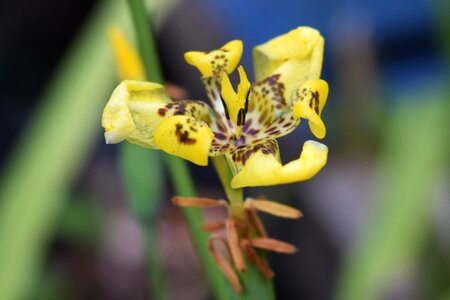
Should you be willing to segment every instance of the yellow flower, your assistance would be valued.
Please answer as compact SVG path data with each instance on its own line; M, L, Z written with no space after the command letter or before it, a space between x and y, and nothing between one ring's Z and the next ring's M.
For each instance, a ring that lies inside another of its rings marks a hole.
M102 124L105 130L106 143L117 143L124 140L152 149L161 149L168 153L181 157L199 165L207 165L209 156L225 155L232 168L234 176L231 182L232 188L280 184L306 180L314 176L327 162L328 147L316 141L305 141L300 158L284 165L280 161L278 145L276 139L291 132L299 125L302 118L307 119L312 133L318 138L323 138L327 132L320 116L328 95L328 84L320 78L323 55L324 40L318 31L308 27L300 27L254 48L253 53L255 68L256 83L251 84L243 67L239 65L238 70L240 82L236 92L228 77L238 65L243 49L242 42L237 40L229 42L220 49L209 52L189 52L185 54L186 61L200 71L212 108L203 102L190 100L172 101L168 96L163 86L153 83L134 81L123 81L114 91L104 110Z

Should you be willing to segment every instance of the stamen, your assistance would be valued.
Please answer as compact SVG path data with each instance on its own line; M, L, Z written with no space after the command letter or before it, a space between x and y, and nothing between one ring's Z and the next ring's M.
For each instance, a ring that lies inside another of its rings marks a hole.
M245 110L246 109L242 108L240 109L239 109L237 117L237 125L239 126L243 126L245 122Z

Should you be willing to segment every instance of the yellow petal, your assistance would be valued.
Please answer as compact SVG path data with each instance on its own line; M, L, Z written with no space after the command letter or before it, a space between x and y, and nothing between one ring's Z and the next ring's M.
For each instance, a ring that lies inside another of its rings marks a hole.
M268 154L264 154L261 150L252 154L240 172L232 179L231 184L232 188L237 188L249 186L264 186L282 184L296 182L306 180L311 178L319 172L326 163L327 159L328 149L325 145L314 141L306 141L299 159L293 161L283 166L274 155Z
M108 35L113 49L117 67L118 71L119 78L123 80L127 79L132 80L145 80L145 72L141 61L139 56L133 47L126 39L121 30L117 27L111 26L108 30Z
M132 142L148 147L154 147L152 136L152 132L156 126L162 119L157 113L158 107L171 101L162 85L148 82L130 81L127 80L120 83L113 92L112 95L104 109L102 119L102 125L105 131L105 137L106 143L118 143L126 139Z
M238 70L240 81L240 82L238 86L238 94L237 92L239 102L243 104L244 104L249 91L251 85L246 73L243 67L239 65Z
M214 77L220 80L222 71L226 71L227 73L231 73L235 69L239 62L242 54L243 48L242 40L234 40L229 42L219 49L206 53L207 52L192 51L185 53L184 57L187 62L198 69L201 73L203 77Z
M215 120L210 108L206 103L198 101L186 100L172 102L169 98L163 86L159 84L135 81L122 81L114 91L103 112L102 125L105 130L105 138L107 143L117 143L124 140L148 148L158 148L154 140L154 133L156 129L163 120L174 115L186 115L203 121L214 128Z
M293 114L295 118L303 118L309 120L309 126L313 134L318 138L324 138L326 134L326 129L321 117L321 113L327 99L329 90L327 82L319 79L320 80L309 80L303 83L302 85L291 99L291 104L293 107Z
M319 79L321 71L323 58L324 40L318 31L312 28L306 27L298 27L298 28L254 48L253 54L255 69L255 75L257 82L275 74L281 74L280 81L284 83L286 98L289 98L292 92L301 85L302 82L309 79Z
M252 143L245 146L239 147L225 154L227 160L232 171L233 175L240 173L250 157L256 153L261 152L266 155L271 155L277 160L279 160L279 155L278 144L276 140L272 139L268 139L262 141L258 143Z
M185 159L202 166L206 166L208 163L208 154L214 135L208 126L203 121L187 116L178 115L167 118L157 127L154 135L154 139L158 147L168 153Z
M237 110L237 95L226 72L223 72L221 82L221 96L224 101L224 105L228 114L228 118L232 120L235 124L236 120Z

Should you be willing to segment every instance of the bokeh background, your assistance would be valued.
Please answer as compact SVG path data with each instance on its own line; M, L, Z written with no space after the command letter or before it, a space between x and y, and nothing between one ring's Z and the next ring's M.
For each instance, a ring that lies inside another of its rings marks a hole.
M197 72L183 61L183 53L189 50L211 50L232 39L242 39L245 46L242 63L251 74L251 48L300 25L311 26L321 31L326 40L323 77L330 84L330 95L323 114L329 133L324 141L330 148L329 162L322 172L308 182L265 188L246 189L248 195L263 196L295 206L303 211L304 217L298 222L263 217L270 235L295 244L300 250L295 256L269 255L269 261L276 273L275 284L278 299L450 299L450 97L448 64L450 56L450 6L447 0L433 0L259 1L156 0L147 1L164 76L185 98L206 99ZM119 25L133 40L127 8L123 1L63 0L17 0L0 2L0 75L1 79L0 142L0 299L153 299L154 292L147 281L143 235L126 199L117 146L104 144L100 122L102 109L118 80L106 30L109 24ZM155 204L153 220L162 269L166 275L170 299L212 299L182 214L170 202L173 190L163 171L157 178L144 178L161 186L161 192ZM224 197L213 169L190 165L200 196ZM297 158L304 140L312 138L304 124L292 134L279 140L283 161Z

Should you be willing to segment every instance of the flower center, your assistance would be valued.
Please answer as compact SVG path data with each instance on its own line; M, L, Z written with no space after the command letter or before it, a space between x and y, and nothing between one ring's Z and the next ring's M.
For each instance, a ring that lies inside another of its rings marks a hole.
M222 72L221 85L221 97L224 107L226 114L227 119L231 120L234 126L234 133L237 140L239 140L242 132L242 127L245 123L245 118L247 113L248 107L248 99L251 85L248 79L243 67L239 65L238 70L240 81L237 88L237 94L235 91L226 72Z

